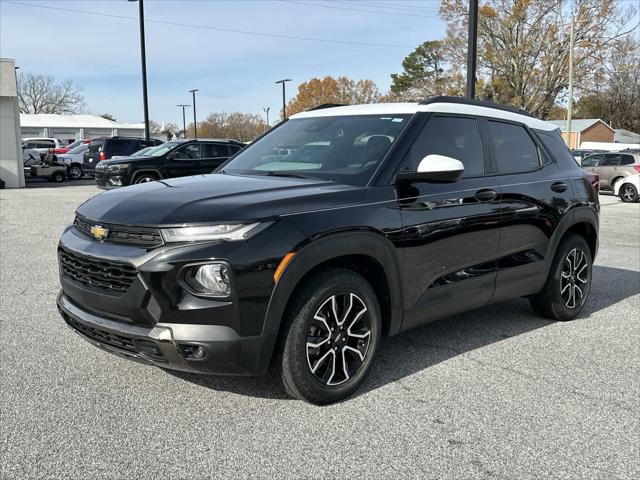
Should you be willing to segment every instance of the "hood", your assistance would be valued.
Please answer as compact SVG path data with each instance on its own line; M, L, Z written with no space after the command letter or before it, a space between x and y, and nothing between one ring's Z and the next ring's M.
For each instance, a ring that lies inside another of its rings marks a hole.
M107 191L87 201L78 208L77 213L91 221L134 226L165 226L189 224L203 224L260 220L301 212L338 207L356 202L361 198L364 191L363 187L355 187L321 180L278 177L245 176L210 174L151 182Z

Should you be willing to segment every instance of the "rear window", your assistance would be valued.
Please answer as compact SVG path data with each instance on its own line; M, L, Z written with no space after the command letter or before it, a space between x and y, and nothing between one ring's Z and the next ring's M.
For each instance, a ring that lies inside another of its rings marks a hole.
M620 155L615 154L617 155L605 155L604 160L601 165L604 166L618 166L620 163Z
M100 149L104 144L104 140L92 140L89 145L88 149L87 150L88 154L90 154L97 155Z
M635 163L635 160L633 156L631 155L622 155L620 165L631 165Z
M532 171L540 166L539 156L537 147L525 128L521 126L507 123L493 121L489 121L489 133L493 144L494 154L496 159L498 172L502 174L506 174L526 172Z
M105 147L105 154L109 157L119 155L117 156L129 155L135 152L140 149L140 144L139 140L135 139L118 139L116 140L109 140Z
M541 134L537 135L545 147L557 162L566 162L571 161L572 163L576 163L575 159L565 143L561 139L550 135ZM585 164L586 160L590 158L589 156L585 156L582 163Z
M203 144L204 149L203 158L210 158L225 157L229 156L227 145L224 144L208 143Z

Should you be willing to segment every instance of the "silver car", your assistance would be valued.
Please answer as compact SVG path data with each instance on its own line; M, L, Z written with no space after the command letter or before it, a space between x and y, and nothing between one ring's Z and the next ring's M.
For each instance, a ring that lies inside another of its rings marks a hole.
M609 190L614 190L615 183L624 177L640 173L640 151L622 151L618 152L600 153L587 156L582 161L582 167L588 171L597 174L600 178L600 185L602 189Z

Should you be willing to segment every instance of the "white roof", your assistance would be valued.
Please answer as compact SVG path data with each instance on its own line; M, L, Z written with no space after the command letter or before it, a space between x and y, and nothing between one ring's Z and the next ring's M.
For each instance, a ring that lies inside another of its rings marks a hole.
M47 114L20 114L20 123L21 127L34 128L67 128L76 129L85 128L89 129L93 128L106 129L144 129L144 124L132 124L115 122L99 116L91 115L69 115Z
M333 107L299 113L291 116L290 119L355 115L382 115L405 114L414 114L418 112L431 112L464 114L505 119L525 124L532 128L542 130L553 131L559 128L554 124L525 115L488 107L459 103L442 102L423 105L416 103L389 103L354 105L339 107Z

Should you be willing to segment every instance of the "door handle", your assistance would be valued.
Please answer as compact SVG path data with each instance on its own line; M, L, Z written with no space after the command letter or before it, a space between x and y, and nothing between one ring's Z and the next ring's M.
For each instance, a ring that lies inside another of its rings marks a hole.
M567 184L563 182L556 182L551 185L551 188L554 192L561 193L565 192L567 189Z
M495 199L497 195L496 191L492 189L481 189L476 192L474 196L478 201L483 202L487 202L491 201Z

